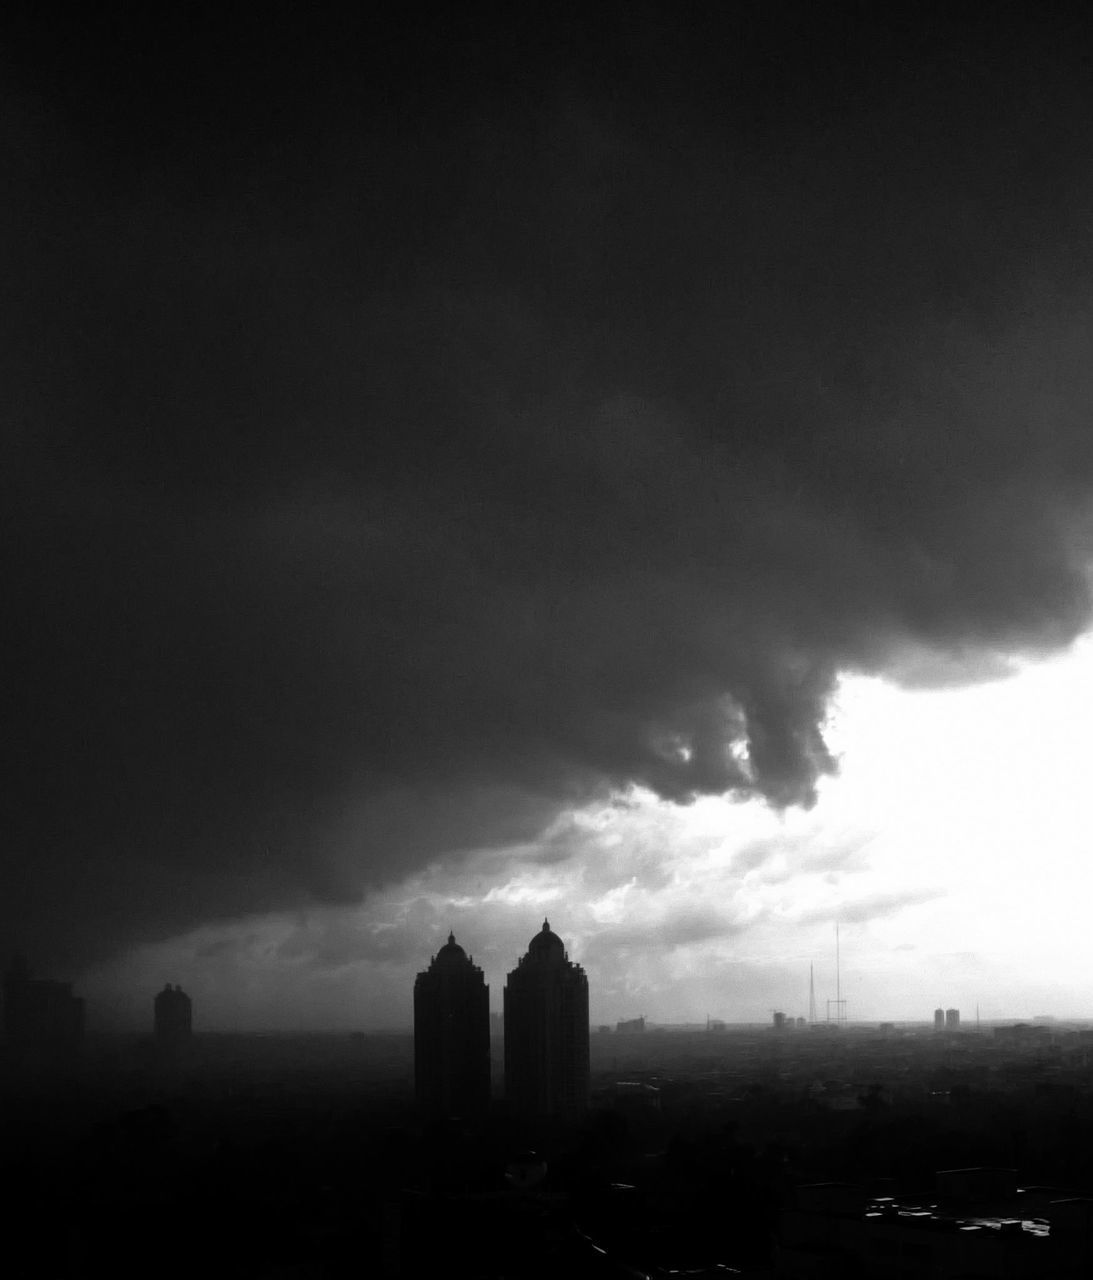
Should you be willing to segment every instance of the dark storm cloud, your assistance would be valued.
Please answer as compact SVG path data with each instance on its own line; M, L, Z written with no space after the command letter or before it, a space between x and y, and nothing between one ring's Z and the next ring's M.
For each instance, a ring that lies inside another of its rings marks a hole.
M410 34L393 25L332 30L272 11L259 32L200 17L98 29L14 26L5 47L4 373L10 434L4 471L10 828L1 934L40 955L76 960L205 920L311 900L344 901L409 868L475 845L530 839L562 805L636 783L673 800L726 791L806 804L833 763L822 736L827 700L839 671L893 669L946 679L1066 643L1088 622L1087 507L1093 474L1084 74L1076 42L1062 28L849 23L834 9L806 20L791 5L678 27L654 9L629 6L577 29L530 9L515 27L460 18Z

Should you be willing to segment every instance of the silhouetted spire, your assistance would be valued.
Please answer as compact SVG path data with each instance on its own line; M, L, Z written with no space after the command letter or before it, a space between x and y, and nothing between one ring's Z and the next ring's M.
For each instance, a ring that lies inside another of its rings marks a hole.
M449 933L448 944L451 945L455 944L454 932L450 931Z

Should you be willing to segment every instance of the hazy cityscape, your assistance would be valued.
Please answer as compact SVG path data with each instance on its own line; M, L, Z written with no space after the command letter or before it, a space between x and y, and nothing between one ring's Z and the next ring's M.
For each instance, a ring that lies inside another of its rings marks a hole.
M1087 5L764 0L418 5L45 5L13 0L0 9L0 230L4 449L0 459L4 784L0 903L0 1156L6 1280L434 1280L1010 1280L1093 1276L1093 859L1089 836L1093 741L1093 36Z
M25 1275L96 1275L105 1259L114 1275L298 1277L431 1276L444 1269L481 1277L691 1277L1084 1276L1093 1262L1093 1021L982 1022L939 1007L916 1022L857 1023L834 1000L819 1018L773 1011L767 1025L654 1025L642 1016L589 1027L587 978L546 920L505 982L503 1014L491 1013L483 973L452 934L423 965L413 992L413 1032L243 1035L204 1033L191 997L172 983L148 998L149 1028L139 1036L98 1033L69 984L36 978L20 956L4 974L3 1092L5 1195L35 1243ZM188 1230L165 1249L159 1224L164 1214L184 1215Z

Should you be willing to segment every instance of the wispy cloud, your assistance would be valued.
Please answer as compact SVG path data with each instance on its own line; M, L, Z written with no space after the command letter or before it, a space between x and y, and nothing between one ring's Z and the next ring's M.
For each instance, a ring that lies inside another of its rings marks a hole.
M874 893L854 900L834 900L829 904L798 913L794 918L796 923L803 925L829 921L833 923L862 923L893 915L902 910L944 897L947 891L940 888L918 888Z

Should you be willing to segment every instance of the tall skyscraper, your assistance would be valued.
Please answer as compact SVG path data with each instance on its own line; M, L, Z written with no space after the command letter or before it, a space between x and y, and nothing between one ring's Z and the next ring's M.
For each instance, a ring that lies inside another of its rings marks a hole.
M154 1034L157 1045L168 1050L180 1049L192 1039L192 1001L179 986L168 985L154 997Z
M490 1097L490 1034L489 991L482 972L450 933L448 941L432 959L427 970L417 975L414 988L415 1084L418 1104L426 1113L438 1117L479 1117L488 1109Z
M945 1011L941 1008L936 1008L934 1012L934 1030L943 1030L945 1025Z
M589 1087L589 1026L587 978L582 968L569 960L561 939L551 931L547 920L531 941L527 952L507 978L504 996L505 1093L516 1113L528 1117L566 1121L577 1119L587 1107Z
M958 1009L952 1008L945 1011L945 1024L947 1029L951 1030L958 1029L960 1025L960 1014Z

